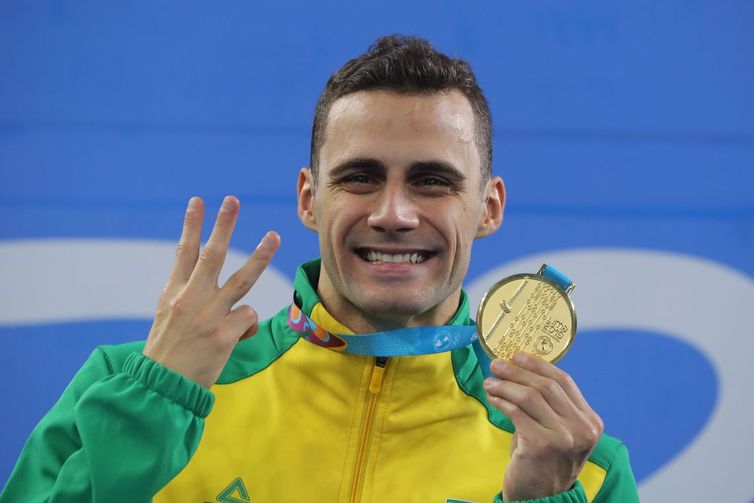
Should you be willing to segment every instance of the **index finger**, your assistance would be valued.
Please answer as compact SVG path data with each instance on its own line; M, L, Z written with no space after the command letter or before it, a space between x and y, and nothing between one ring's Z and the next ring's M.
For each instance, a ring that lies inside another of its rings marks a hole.
M233 273L219 291L217 300L225 309L229 309L245 295L253 286L270 263L280 243L280 237L274 230L266 233L255 250L244 265L240 269Z
M199 253L199 249L201 237L202 222L204 215L204 204L201 198L195 196L190 199L185 213L182 233L176 249L176 255L168 282L170 284L182 284L187 282L195 266Z

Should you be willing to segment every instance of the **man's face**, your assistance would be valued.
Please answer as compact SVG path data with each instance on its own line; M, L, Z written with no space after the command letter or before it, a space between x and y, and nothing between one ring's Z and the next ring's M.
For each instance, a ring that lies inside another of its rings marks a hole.
M299 214L305 224L319 233L322 266L318 291L328 310L340 321L356 331L411 325L443 324L452 316L458 304L461 284L468 267L473 239L495 231L500 225L504 195L502 181L495 177L482 187L480 159L474 136L474 116L468 99L457 91L420 95L402 95L386 91L362 91L337 99L330 110L316 176L303 169L299 181Z

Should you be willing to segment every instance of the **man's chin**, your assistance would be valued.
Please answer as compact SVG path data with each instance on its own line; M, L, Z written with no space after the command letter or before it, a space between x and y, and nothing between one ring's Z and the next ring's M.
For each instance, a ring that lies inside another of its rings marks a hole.
M394 297L389 299L367 300L359 303L359 308L371 322L383 327L390 327L413 326L425 324L420 321L423 319L430 318L429 313L434 306L427 302L420 302L416 296L409 298L402 298Z

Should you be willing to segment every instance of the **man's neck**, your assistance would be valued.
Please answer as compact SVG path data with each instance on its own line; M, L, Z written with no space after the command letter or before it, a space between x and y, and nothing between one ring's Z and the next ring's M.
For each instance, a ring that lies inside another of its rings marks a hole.
M345 298L329 291L326 285L318 285L317 293L324 307L333 318L356 334L365 334L411 327L424 326L439 326L447 324L455 315L459 307L461 293L460 288L439 304L423 312L414 314L408 313L402 313L390 310L378 313L368 313Z

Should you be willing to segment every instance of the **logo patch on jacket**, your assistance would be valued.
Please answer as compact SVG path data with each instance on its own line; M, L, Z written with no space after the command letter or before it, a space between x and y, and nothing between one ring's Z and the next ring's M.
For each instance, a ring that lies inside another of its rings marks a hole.
M250 503L251 501L249 494L241 478L237 477L224 489L217 495L216 500L219 503Z

